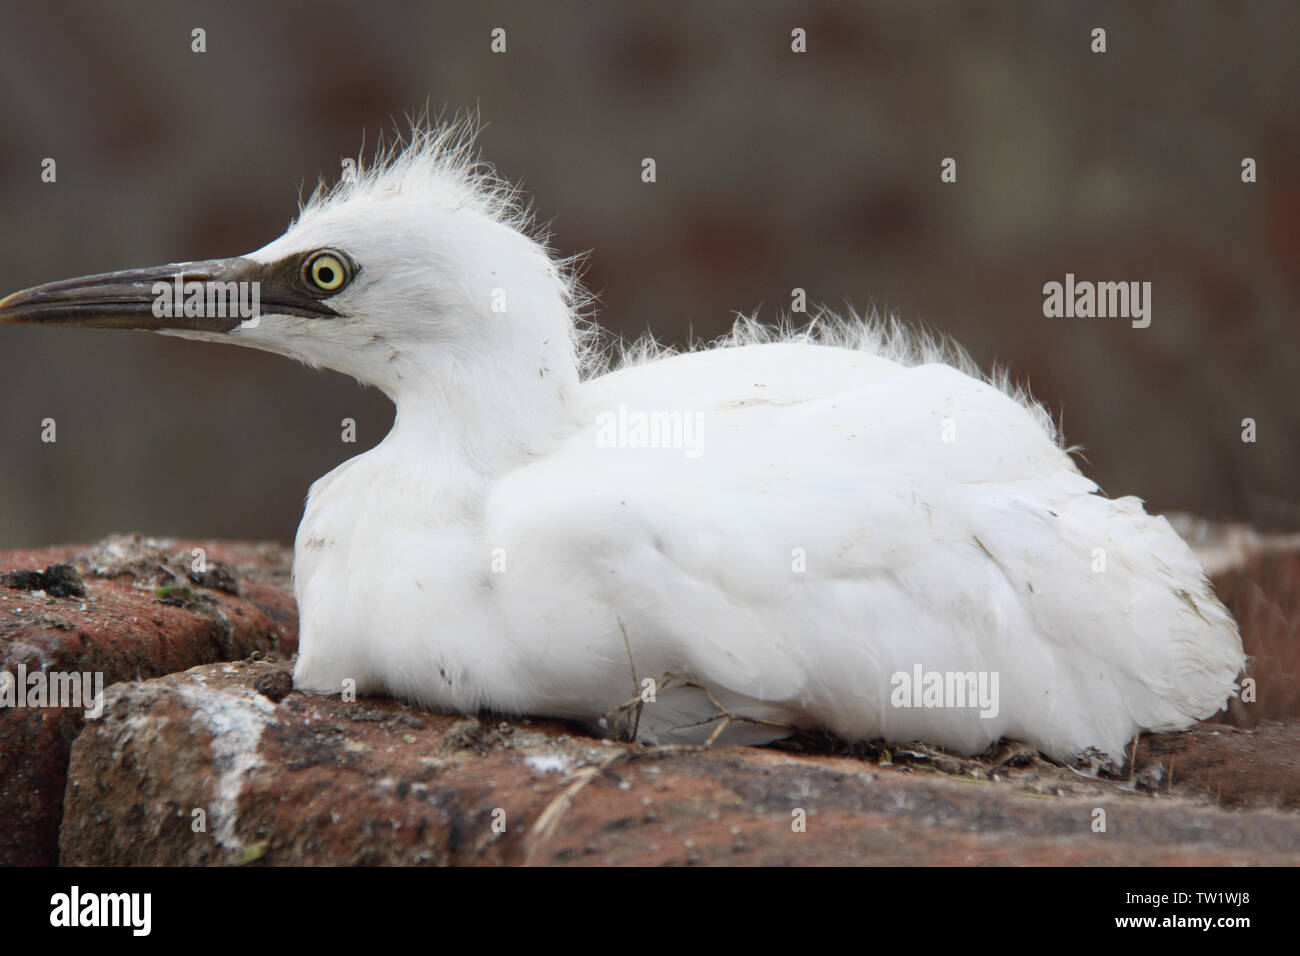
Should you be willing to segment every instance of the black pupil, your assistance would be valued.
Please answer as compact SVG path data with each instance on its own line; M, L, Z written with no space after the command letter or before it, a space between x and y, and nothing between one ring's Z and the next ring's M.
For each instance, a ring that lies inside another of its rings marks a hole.
M323 265L318 268L318 280L324 285L328 285L332 283L334 279L334 271L329 265Z

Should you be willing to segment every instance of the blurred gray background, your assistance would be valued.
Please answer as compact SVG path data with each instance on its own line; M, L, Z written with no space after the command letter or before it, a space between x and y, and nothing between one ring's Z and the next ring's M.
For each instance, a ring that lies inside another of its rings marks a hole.
M561 253L592 250L586 276L605 326L631 336L648 329L670 342L722 332L737 310L774 318L798 285L816 302L886 310L957 338L981 364L1003 363L1063 420L1069 441L1086 445L1087 470L1111 495L1140 494L1156 508L1300 528L1300 329L1300 56L1300 7L1293 3L469 3L375 4L317 0L304 4L46 3L0 11L0 146L0 292L85 273L248 252L278 235L296 212L297 196L412 109L480 109L484 155L530 192ZM385 399L347 379L240 348L185 343L143 333L39 330L0 326L0 548L89 540L111 531L291 540L310 481L383 438L393 414ZM1070 272L1082 279L1152 281L1153 325L1137 331L1122 319L1045 319L1041 286ZM1089 52L1091 27L1107 28L1108 53ZM642 157L658 160L658 183L640 183ZM942 158L958 159L958 183L940 183ZM1244 156L1258 160L1259 183L1240 182ZM340 442L342 418L357 419L359 443ZM808 53L790 52L792 28L807 29ZM41 419L57 419L58 443L41 443ZM508 53L489 51L492 28L507 30ZM58 183L41 183L42 158L57 159ZM1258 443L1241 443L1242 418L1257 419ZM206 29L207 53L191 53L192 28Z

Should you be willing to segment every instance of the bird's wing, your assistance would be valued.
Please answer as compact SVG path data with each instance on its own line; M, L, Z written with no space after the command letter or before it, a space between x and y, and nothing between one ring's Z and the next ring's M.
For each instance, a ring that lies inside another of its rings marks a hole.
M498 590L512 626L544 644L536 672L550 699L579 699L600 712L591 689L609 687L626 698L638 677L685 674L768 719L821 724L849 737L925 738L972 752L1005 735L1034 741L1050 752L1076 752L1090 745L1116 754L1135 728L1180 725L1220 706L1240 662L1240 645L1229 618L1205 587L1198 564L1164 520L1147 516L1136 499L1105 500L1052 440L1038 416L999 390L942 364L907 367L850 350L786 343L695 353L618 372L590 383L593 423L553 456L513 473L495 489L487 514L487 536L510 556ZM894 676L921 671L998 673L999 712L974 720L973 711L893 706Z

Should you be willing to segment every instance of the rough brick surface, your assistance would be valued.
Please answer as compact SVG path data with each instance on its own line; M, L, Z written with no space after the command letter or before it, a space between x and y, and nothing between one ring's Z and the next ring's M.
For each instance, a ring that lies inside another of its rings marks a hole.
M1133 780L1090 779L1019 752L1014 761L959 761L936 754L893 752L891 766L871 758L793 753L769 748L646 748L588 737L558 721L480 719L433 714L393 701L288 694L277 704L252 689L287 664L260 661L213 665L110 691L104 719L88 724L74 746L60 851L68 864L866 864L1283 864L1300 862L1300 816L1276 809L1224 810L1206 793L1219 777L1245 769L1231 766L1243 739L1259 740L1275 760L1289 734L1292 772L1285 795L1252 788L1250 805L1297 806L1295 725L1265 724L1254 732L1210 727L1161 738L1162 756L1153 762L1140 755ZM1169 788L1161 768L1187 750L1215 756L1199 771L1192 760ZM1098 807L1106 812L1106 833L1092 831ZM807 816L804 833L793 828L799 810Z
M208 662L244 658L254 652L291 653L296 647L296 610L287 586L290 557L282 547L151 540L122 536L92 546L0 553L0 670L18 676L20 664L26 671L102 673L104 686L166 674ZM83 725L82 708L0 708L0 818L5 836L0 842L0 864L49 864L55 861L70 745ZM62 575L81 578L84 596L62 596L68 589L49 586ZM206 550L206 569L201 573L193 571L193 547ZM45 575L47 568L76 569Z

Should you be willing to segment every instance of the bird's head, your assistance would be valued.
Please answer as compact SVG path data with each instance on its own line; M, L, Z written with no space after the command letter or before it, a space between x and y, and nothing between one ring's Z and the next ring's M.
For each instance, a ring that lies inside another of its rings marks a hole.
M413 387L455 388L461 380L492 368L494 376L551 374L564 387L577 377L574 314L578 286L568 270L532 234L514 190L473 157L473 132L462 124L415 132L331 189L319 188L284 235L256 251L232 258L169 264L58 281L0 299L0 323L137 329L255 347L349 374L396 397Z

